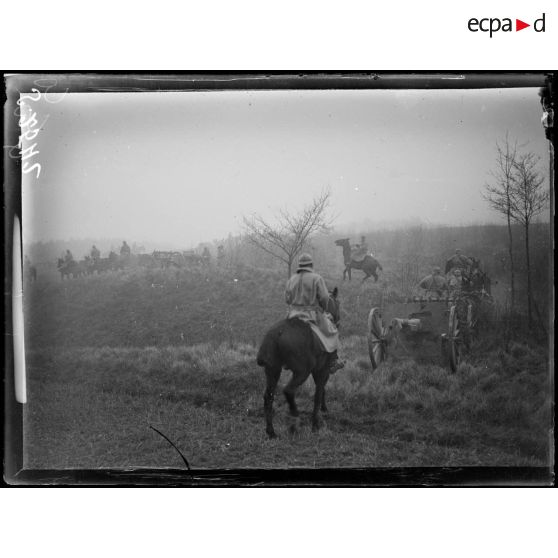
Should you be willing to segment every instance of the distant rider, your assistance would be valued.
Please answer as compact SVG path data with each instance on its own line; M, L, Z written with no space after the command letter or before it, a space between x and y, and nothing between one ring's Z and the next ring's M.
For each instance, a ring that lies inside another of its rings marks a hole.
M369 253L369 248L366 242L365 236L361 236L360 244L356 244L352 251L351 255L351 259L356 262L362 262L366 257Z
M126 257L130 256L131 252L131 250L129 246L126 241L123 241L123 244L120 250L120 255Z
M93 245L90 254L93 261L98 261L96 260L100 259L100 252L95 245Z
M65 263L69 263L74 261L73 256L70 250L68 248L64 256L64 261Z
M287 281L285 296L286 301L289 306L287 318L297 318L315 325L319 330L318 336L324 348L330 355L329 370L331 374L345 366L339 361L337 351L339 344L338 331L330 316L326 311L329 295L324 279L318 274L313 271L313 262L310 254L303 253L299 259L297 272Z

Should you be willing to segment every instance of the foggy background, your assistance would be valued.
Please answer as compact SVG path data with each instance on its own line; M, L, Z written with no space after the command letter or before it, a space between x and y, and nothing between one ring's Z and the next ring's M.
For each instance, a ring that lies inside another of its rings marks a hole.
M540 121L541 111L536 88L507 90L405 91L309 91L90 93L43 95L39 101L27 101L42 127L35 141L42 174L23 174L24 242L97 238L112 238L184 249L241 232L242 216L257 212L271 219L276 208L299 209L326 187L331 189L335 229L353 232L410 224L449 224L502 223L498 215L490 211L480 192L495 166L495 142L503 139L506 133L542 157L540 169L548 178L548 148Z

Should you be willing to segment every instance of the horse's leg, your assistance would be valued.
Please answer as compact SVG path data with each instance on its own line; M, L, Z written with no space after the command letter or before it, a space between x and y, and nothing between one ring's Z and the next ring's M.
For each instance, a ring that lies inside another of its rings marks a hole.
M291 417L297 418L299 414L295 399L295 395L297 388L305 382L309 374L302 369L298 369L295 367L290 380L285 387L283 391L288 404ZM296 432L296 422L292 423L289 429L292 433Z
M314 397L314 405L312 417L312 431L318 431L322 423L320 414L320 410L325 406L325 386L329 377L327 371L324 368L313 374L316 387Z
M322 400L320 408L323 414L328 412L328 409L326 403L326 398L325 385L324 388L322 396Z
M281 366L275 368L267 366L265 367L266 381L266 388L264 394L264 412L266 424L266 432L271 439L277 437L273 427L272 414L273 416L273 402L274 400L276 387L281 373Z

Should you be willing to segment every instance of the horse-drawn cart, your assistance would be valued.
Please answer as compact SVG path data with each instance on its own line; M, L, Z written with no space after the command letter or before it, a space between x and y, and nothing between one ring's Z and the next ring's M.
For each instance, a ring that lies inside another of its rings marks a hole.
M449 364L452 371L457 370L463 352L470 349L471 338L476 326L480 304L490 296L486 293L473 293L469 292L450 297L412 297L403 302L385 304L383 308L374 308L369 312L367 337L370 358L373 370L377 368L390 352L404 356L433 358L440 361L444 367Z

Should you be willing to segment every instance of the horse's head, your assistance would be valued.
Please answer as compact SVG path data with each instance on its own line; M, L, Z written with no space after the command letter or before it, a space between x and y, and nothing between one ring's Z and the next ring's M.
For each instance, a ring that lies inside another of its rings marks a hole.
M336 286L333 290L329 291L329 297L327 305L326 311L330 313L336 326L340 323L340 302L338 298L338 289Z
M59 269L64 266L64 262L63 258L58 258L57 263L57 268Z
M470 284L472 289L478 291L484 290L489 294L491 294L491 280L485 271L481 271L479 268L475 268L472 272L470 278Z
M350 244L350 239L348 238L343 238L345 239L341 239L335 240L335 245L343 247L345 246L349 246Z

